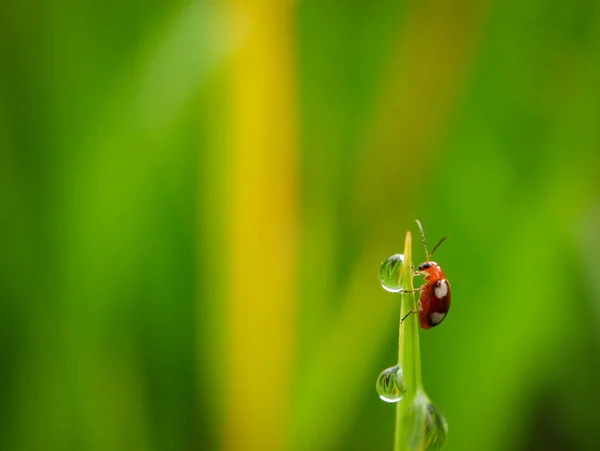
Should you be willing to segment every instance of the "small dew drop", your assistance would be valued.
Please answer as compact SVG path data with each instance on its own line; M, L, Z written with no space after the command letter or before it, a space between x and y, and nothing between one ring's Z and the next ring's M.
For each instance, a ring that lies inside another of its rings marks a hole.
M399 292L401 289L400 281L401 281L404 258L403 254L394 254L383 261L380 266L380 281L383 288L390 292Z
M386 402L393 403L400 401L403 397L407 389L405 383L402 370L398 364L396 366L388 368L382 371L377 379L376 386L377 391L381 399Z

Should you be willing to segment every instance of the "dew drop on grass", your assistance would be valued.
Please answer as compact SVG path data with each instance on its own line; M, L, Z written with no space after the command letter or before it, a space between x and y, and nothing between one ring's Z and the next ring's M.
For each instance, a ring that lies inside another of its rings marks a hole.
M386 402L393 403L400 401L407 390L405 384L402 370L398 364L396 366L388 368L382 371L377 379L376 386L377 391L381 399Z
M399 292L401 289L400 280L401 280L404 257L402 254L394 254L383 261L380 266L380 281L383 288L390 292Z
M419 391L413 402L411 410L406 419L408 427L413 430L410 440L410 446L415 449L435 451L442 449L446 442L448 433L448 426L444 417L436 409L424 391L420 390Z
M444 417L438 412L433 404L429 403L426 408L425 419L425 444L424 449L429 450L438 450L442 448L446 442L448 431L448 426Z

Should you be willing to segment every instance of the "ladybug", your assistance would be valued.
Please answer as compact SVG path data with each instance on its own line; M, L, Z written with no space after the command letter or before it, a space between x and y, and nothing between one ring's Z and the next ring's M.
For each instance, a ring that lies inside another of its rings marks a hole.
M451 292L449 283L440 267L436 262L428 261L418 266L418 271L425 273L425 283L420 289L420 293L418 310L419 316L419 321L421 328L426 329L436 326L444 320L449 310L451 301Z
M429 329L440 324L446 317L450 307L451 299L451 292L450 285L441 268L437 263L430 260L436 250L447 237L442 238L435 246L430 255L428 251L422 226L420 221L416 220L419 227L426 256L426 261L418 266L418 270L414 275L424 275L424 284L419 288L413 291L420 292L418 306L418 310L410 312L403 318L403 320L412 313L419 313L419 325L424 329Z

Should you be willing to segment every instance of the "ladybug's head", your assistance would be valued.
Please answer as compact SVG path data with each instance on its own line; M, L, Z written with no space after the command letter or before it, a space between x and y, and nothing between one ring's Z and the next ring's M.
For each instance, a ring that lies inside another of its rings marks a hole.
M433 281L441 279L445 277L443 272L439 265L435 262L431 261L427 261L418 266L418 270L425 274L425 281L433 280Z
M422 264L418 266L418 270L421 271L426 271L431 269L432 268L439 267L439 266L436 262L430 261L423 263Z

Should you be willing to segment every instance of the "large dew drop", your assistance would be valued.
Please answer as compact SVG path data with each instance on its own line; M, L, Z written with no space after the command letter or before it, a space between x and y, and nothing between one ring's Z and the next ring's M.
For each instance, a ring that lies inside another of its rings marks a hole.
M401 281L404 258L403 254L394 254L383 261L380 266L380 281L383 288L391 292L397 292L401 291L400 281Z
M420 389L415 398L410 412L406 419L406 426L413 430L409 443L412 448L422 450L428 450L433 451L442 449L446 442L448 433L448 426L446 420L436 409L426 394Z
M448 429L447 423L444 417L438 412L433 404L429 403L426 408L425 433L425 444L424 449L429 450L440 450L444 445L447 439Z
M382 371L379 376L376 383L376 389L381 399L386 402L393 403L400 401L404 395L407 389L406 388L403 376L402 370L398 364L396 366L388 368Z

